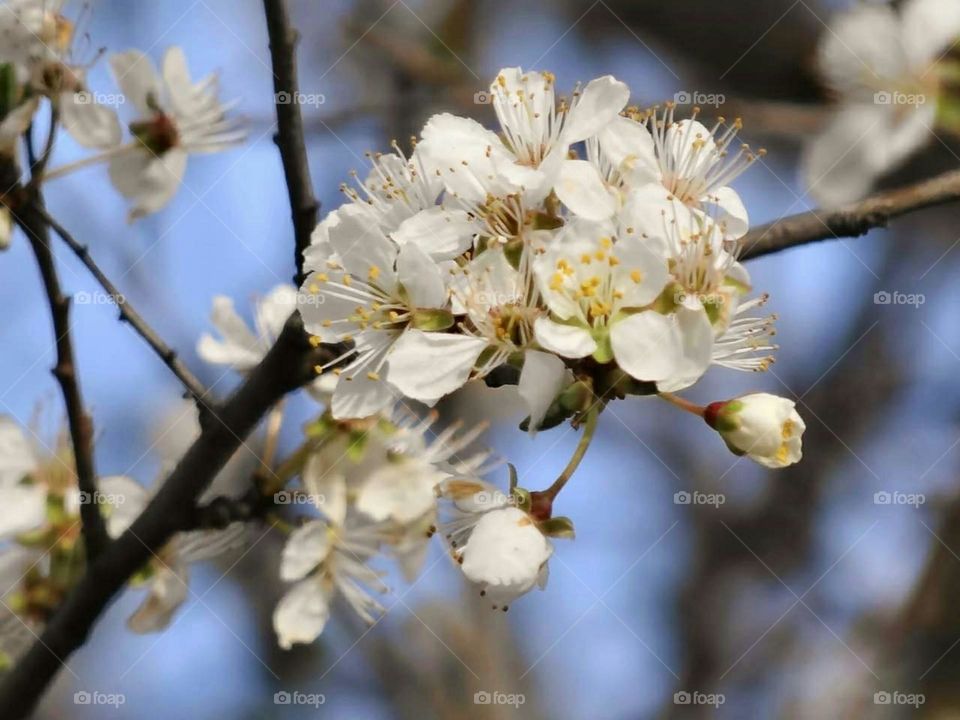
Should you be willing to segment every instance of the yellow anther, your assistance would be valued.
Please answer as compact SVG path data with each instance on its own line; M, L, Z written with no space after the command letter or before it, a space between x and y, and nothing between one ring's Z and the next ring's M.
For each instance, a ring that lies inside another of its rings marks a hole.
M618 257L614 255L610 255L608 259L608 262L610 267L614 267L620 264L619 258Z
M312 347L318 347L321 343L321 338L315 335L310 335L309 341Z
M368 271L368 276L369 280L373 281L377 280L381 272L380 268L374 265L371 265Z
M352 279L350 275L345 273L343 276L342 281L343 285L347 286L347 287L351 286L352 283Z
M322 324L323 327L328 328L332 326L333 322L333 321L328 319L323 321Z
M599 240L601 247L608 250L612 247L612 241L610 237L604 237Z
M586 264L590 264L591 260L592 259L590 254L586 253L582 255L581 255L580 259L581 263Z
M640 270L635 269L630 272L630 277L633 282L638 284L643 280L643 275Z
M320 292L320 290L319 286L315 283L311 283L308 289L310 293L315 294Z
M320 272L322 273L316 273L316 279L320 282L326 282L328 281L328 277L327 273Z
M373 381L379 381L380 377L378 373L372 371L367 373L367 378Z
M601 250L597 250L594 255L595 257L598 261L602 261L606 259L606 253Z

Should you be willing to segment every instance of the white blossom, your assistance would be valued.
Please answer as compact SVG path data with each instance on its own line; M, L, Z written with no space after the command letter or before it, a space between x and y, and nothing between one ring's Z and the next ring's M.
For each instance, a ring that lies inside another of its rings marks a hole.
M802 435L805 429L805 424L791 400L765 393L753 393L729 401L711 404L707 409L706 421L718 431L732 452L738 455L744 455L767 468L781 468L798 462L802 456Z

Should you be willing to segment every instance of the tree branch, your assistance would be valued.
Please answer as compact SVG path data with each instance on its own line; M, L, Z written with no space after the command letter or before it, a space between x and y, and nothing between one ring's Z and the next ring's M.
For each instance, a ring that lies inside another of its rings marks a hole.
M844 237L859 237L874 228L883 227L892 219L917 210L954 201L960 200L960 171L952 171L909 186L881 193L835 210L816 210L793 215L753 229L740 239L739 244L742 249L740 259L747 260L813 242Z
M291 26L285 0L263 0L266 18L274 77L275 102L278 130L274 138L280 152L287 185L295 236L295 260L297 271L295 281L298 286L303 283L303 252L310 246L310 237L318 222L319 204L313 193L304 139L303 124L298 100L299 90L295 52L299 34Z
M162 339L133 307L99 267L89 253L87 246L80 243L42 207L37 210L43 221L64 241L111 297L118 308L121 320L127 322L147 343L180 381L202 409L207 406L206 395L208 390L179 358L176 352L165 343Z
M180 530L195 524L197 500L263 416L281 397L315 378L314 366L335 358L336 348L311 346L298 316L294 315L262 362L248 376L236 392L211 419L142 513L122 536L111 543L93 563L53 617L36 643L0 683L0 717L16 720L28 715L61 666L85 642L92 627L108 605L133 574L141 568Z
M96 558L110 542L99 506L93 450L93 424L84 406L73 352L69 314L70 300L62 293L50 243L48 228L43 220L42 199L39 194L32 193L25 204L11 213L29 240L38 264L49 303L55 336L57 359L53 372L60 385L66 409L79 489L82 493L80 511L85 548L88 558Z

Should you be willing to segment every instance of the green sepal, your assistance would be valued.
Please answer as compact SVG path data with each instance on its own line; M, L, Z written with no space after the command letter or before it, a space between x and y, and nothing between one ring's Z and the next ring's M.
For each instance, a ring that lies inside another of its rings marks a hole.
M611 362L614 358L608 325L592 328L591 335L597 346L596 350L592 353L592 357L599 363L604 364Z
M547 519L538 523L538 526L542 533L548 537L560 539L575 539L575 530L573 522L569 517L562 516Z
M513 501L514 506L525 512L529 512L532 504L529 490L519 487L513 487L510 492L511 497Z
M433 332L445 330L453 326L455 322L455 318L452 312L446 309L418 309L413 312L411 323L412 327L427 332Z

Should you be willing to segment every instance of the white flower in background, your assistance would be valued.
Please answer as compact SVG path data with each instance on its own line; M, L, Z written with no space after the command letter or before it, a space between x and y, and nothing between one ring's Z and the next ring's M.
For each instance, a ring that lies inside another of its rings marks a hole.
M818 50L818 66L825 81L838 97L837 109L825 128L807 145L802 162L803 175L812 195L823 205L836 206L862 198L878 178L894 168L932 139L934 126L943 100L942 87L948 72L956 71L945 54L960 37L960 4L953 0L906 0L897 9L887 4L861 4L837 16L823 35Z
M350 358L346 366L332 371L340 378L333 393L331 408L334 418L360 418L376 414L394 403L398 394L385 380L403 386L407 395L428 402L435 401L444 394L446 385L460 386L466 379L451 376L451 370L460 370L452 353L462 338L450 334L451 342L430 347L416 367L396 369L389 365L390 350L408 333L440 330L452 325L446 274L415 242L399 246L384 234L380 226L359 208L349 205L340 209L337 222L328 228L329 247L324 270L316 270L308 276L302 289L301 312L307 331L326 343L353 342L353 348L321 370ZM424 388L428 394L419 394L415 388Z
M730 150L742 125L739 119L728 125L721 117L710 129L698 121L696 109L691 119L674 120L675 103L667 103L662 115L657 108L633 118L621 116L601 130L597 137L587 144L588 157L607 183L624 193L637 192L649 209L646 215L656 226L638 226L637 231L661 234L659 215L675 221L683 228L711 216L719 224L725 237L737 238L746 233L749 223L745 206L729 184L765 153L761 150L754 154L747 145L741 145L733 155Z
M133 586L145 585L148 594L139 607L128 620L127 625L133 632L146 633L161 631L168 626L176 610L186 601L189 594L189 564L213 558L241 545L247 531L243 523L235 523L222 530L206 530L177 533L155 556ZM104 505L108 533L112 539L121 536L142 512L150 498L151 492L128 476L108 476L98 480L98 489Z
M280 580L296 583L279 602L273 614L273 624L281 648L290 649L294 643L310 643L321 634L329 618L331 603L335 595L340 594L363 620L372 625L377 614L384 612L383 606L370 595L370 590L385 593L388 589L381 580L381 574L369 567L366 562L377 554L386 537L383 527L362 519L347 508L346 485L344 477L323 467L323 473L310 480L305 469L304 482L312 492L322 488L325 494L313 496L320 500L317 507L325 515L325 520L309 520L291 533L283 550L280 567Z
M197 344L198 355L205 361L215 365L225 365L241 373L247 373L260 363L278 338L291 314L296 311L299 297L297 289L292 285L281 284L277 286L254 304L254 326L252 330L235 309L232 299L225 296L214 296L211 321L221 336L220 340L207 333L203 334ZM331 374L319 377L309 387L313 395L321 400L332 394L337 378Z
M65 54L69 48L74 34L74 25L60 13L66 0L6 0L0 7L0 62L16 64L22 81L35 65L53 60L57 60Z
M492 485L480 481L464 479L451 479L440 485L438 491L440 497L450 501L454 518L440 526L440 530L449 542L465 576L480 587L480 594L491 602L494 608L507 609L509 604L535 587L545 588L548 576L547 563L553 552L553 545L540 528L536 519L515 505L510 497Z
M713 403L706 408L705 419L709 425L718 431L730 450L737 455L743 455L768 468L782 468L797 462L802 458L802 435L805 429L805 424L791 400L765 393L756 393L739 397L732 400Z
M141 52L133 50L111 56L110 63L118 86L140 116L129 125L135 141L122 152L114 152L110 158L110 178L117 190L135 204L129 218L134 219L157 211L171 199L182 181L190 154L218 152L242 140L246 136L227 115L228 108L218 100L218 79L214 74L195 83L191 80L183 50L173 46L165 52L159 77L151 61Z
M640 381L667 381L691 363L707 368L712 337L709 323L697 313L681 308L668 315L649 308L665 288L669 278L667 263L660 251L636 234L621 234L614 239L615 227L580 221L569 224L555 243L536 259L534 266L541 294L552 316L538 319L535 324L536 339L543 348L567 358L593 357L603 364L615 360L622 370Z
M596 203L613 205L611 199L592 173L584 173L581 165L567 156L570 145L595 135L617 116L629 100L629 87L611 76L598 77L576 92L572 101L558 103L554 91L555 77L547 72L523 72L518 68L504 68L489 88L504 140L473 120L446 114L435 115L426 124L420 146L427 170L440 174L448 191L468 205L478 215L489 215L489 209L483 209L490 197L520 196L524 207L531 207L542 201L554 188L565 203L572 203L571 209L592 216L597 213Z
M40 454L34 443L30 441L18 423L10 416L0 416L0 539L10 539L22 534L41 530L48 525L48 508L55 503L70 517L78 516L79 496L71 458L65 457L66 452L47 457Z

